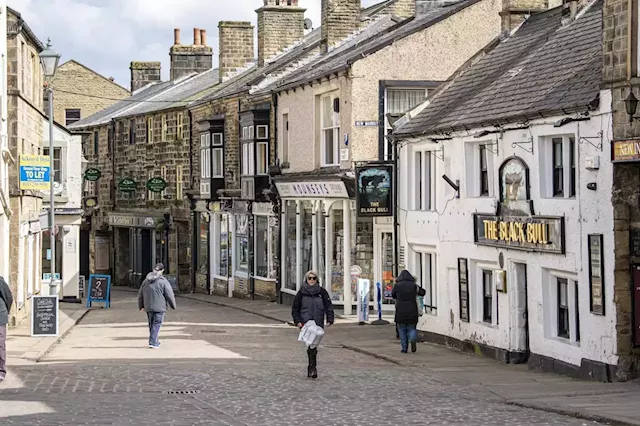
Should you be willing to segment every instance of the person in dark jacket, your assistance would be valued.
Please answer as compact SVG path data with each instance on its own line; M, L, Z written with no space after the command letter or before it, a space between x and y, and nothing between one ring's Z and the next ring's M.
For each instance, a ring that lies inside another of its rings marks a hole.
M152 272L147 275L140 288L138 298L138 306L141 311L146 311L148 320L150 336L149 339L149 348L156 349L160 347L158 336L168 306L175 310L176 306L175 296L172 288L168 280L163 276L164 268L164 264L158 263Z
M318 274L314 271L309 271L305 275L302 287L295 296L292 308L292 315L294 323L301 329L307 321L314 320L317 325L324 328L325 320L326 315L327 327L334 323L334 312L332 303L329 294L325 289L320 286ZM317 378L317 348L307 348L308 358L308 377Z
M14 301L13 296L8 285L2 276L0 276L0 382L2 382L6 376L6 345L7 327L10 311Z
M425 290L417 285L415 279L407 270L403 270L397 278L392 293L392 297L397 300L395 314L395 320L400 337L401 343L401 353L407 353L408 349L408 343L410 343L412 352L416 352L417 329L416 328L419 316L417 302L416 303L417 296L423 296L426 294Z

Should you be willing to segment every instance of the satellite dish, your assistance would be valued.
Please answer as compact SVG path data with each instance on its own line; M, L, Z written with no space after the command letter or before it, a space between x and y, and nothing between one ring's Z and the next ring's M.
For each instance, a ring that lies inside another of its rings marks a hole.
M304 21L304 28L305 30L309 30L313 28L312 26L313 24L311 19L307 18Z

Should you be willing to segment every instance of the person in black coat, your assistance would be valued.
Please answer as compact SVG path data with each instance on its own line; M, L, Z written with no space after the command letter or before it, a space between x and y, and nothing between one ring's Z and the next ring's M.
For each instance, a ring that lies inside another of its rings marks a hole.
M325 320L326 315L327 327L334 323L334 312L332 303L329 294L325 289L320 286L318 274L314 271L310 271L305 274L304 281L301 288L295 296L292 307L292 315L294 323L301 329L307 321L314 320L319 327L324 328ZM317 378L317 347L307 349L309 363L308 366L308 377Z
M417 296L423 296L426 294L425 290L417 285L415 279L407 270L403 270L397 278L392 293L392 297L396 299L395 322L400 336L402 353L407 353L408 349L408 345L410 342L412 352L416 352L417 329L416 328L418 321L419 315L417 303Z

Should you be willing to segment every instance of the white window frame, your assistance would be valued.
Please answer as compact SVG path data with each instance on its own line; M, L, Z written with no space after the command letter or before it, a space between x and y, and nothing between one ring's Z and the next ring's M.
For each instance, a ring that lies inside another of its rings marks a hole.
M394 130L387 119L387 115L390 111L389 104L389 91L399 91L403 90L408 91L424 91L425 97L421 103L428 99L428 88L424 87L389 86L386 85L384 95L384 134L385 136L390 134ZM385 138L384 142L383 157L383 161L393 161L393 152L391 143ZM413 108L409 108L410 111ZM414 109L417 105L413 107Z
M543 288L544 320L545 338L556 341L575 346L580 346L580 341L576 339L579 329L579 318L580 310L576 295L576 291L579 287L578 277L573 273L562 271L543 269ZM558 308L559 304L558 295L558 278L567 279L568 291L569 325L569 338L562 337L558 336L559 332L558 321Z
M273 256L274 258L273 248L271 242L275 236L273 228L269 223L269 218L274 216L268 215L255 214L255 220L254 222L257 230L257 217L263 217L267 218L267 263L268 271L273 271L274 267ZM277 280L274 278L265 277L258 275L254 275L254 277L264 281L271 281L275 282ZM257 241L258 233L254 231L254 248L257 247ZM257 265L257 256L254 256L254 261L253 270L256 271L258 270Z
M211 168L211 178L224 178L224 153L223 148L212 148ZM216 166L219 173L215 173L216 171ZM215 163L218 162L217 166Z
M471 312L471 316L474 322L488 327L497 328L499 323L498 302L498 293L495 284L495 272L497 268L495 264L479 262L469 262L472 268L473 274L472 291L470 295L474 299L469 301ZM484 321L484 281L483 271L491 271L492 313L491 323Z
M154 118L152 117L148 117L147 120L147 143L152 143L153 141L153 134Z
M233 245L230 243L233 236L230 223L231 224L230 215L217 213L213 215L213 223L214 231L212 240L214 243L212 251L213 256L213 269L212 274L214 278L227 281L229 277L220 274L221 258L220 254L221 250L222 222L222 218L224 215L227 219L227 250L228 250L227 257L227 274L230 274L233 269L232 260L234 254L228 251L230 244L233 250Z
M256 159L256 175L268 175L269 165L269 145L267 141L256 142L256 151L255 155ZM265 162L261 162L260 156L258 155L261 146L264 147L265 154L264 161Z
M178 112L176 120L177 120L176 131L176 139L178 140L182 140L183 136L184 116L182 112Z
M81 109L79 108L66 108L65 111L65 126L69 127L68 126L82 119ZM68 116L70 112L77 112L78 114L78 118L69 118L69 116Z
M282 163L289 163L289 142L290 138L289 123L289 115L288 111L282 114L282 121L281 125L282 131Z
M158 198L163 199L165 199L168 185L167 176L167 166L162 166L161 169L161 177L165 182L167 185L164 190L160 193L159 192L160 197Z
M223 146L224 142L224 137L223 133L213 133L211 137L211 145L215 147L222 146Z
M255 142L247 142L242 144L242 176L255 176Z
M320 139L321 161L321 167L331 167L340 165L339 151L340 139L340 113L333 112L333 105L337 97L338 99L338 91L320 96ZM333 162L328 162L326 156L326 147L325 133L332 130L333 134ZM324 123L324 119L325 115L323 109L326 99L329 99L328 105L330 106L333 120L332 123Z
M268 139L269 137L268 125L257 125L256 128L256 139Z
M153 192L147 189L147 199L150 201L154 201L159 199L160 194L158 193ZM148 176L147 180L153 178L154 176L154 172L155 171L151 170L148 172ZM145 185L146 187L146 183L145 181Z
M494 167L495 163L494 160L495 154L491 151L495 149L495 142L491 141L483 141L477 142L465 142L465 158L466 162L465 166L466 184L466 198L488 198L495 197L495 189L493 183L495 180ZM481 195L481 156L483 152L482 147L484 145L484 152L486 160L488 189L488 194Z
M417 150L412 150L412 169L414 174L412 179L413 183L413 192L411 196L413 199L413 210L422 211L435 211L436 207L436 154L434 150L428 149Z
M211 137L210 133L204 133L200 135L200 175L201 179L211 179Z
M178 165L176 168L176 200L178 201L182 201L184 196L183 189L184 189L183 184L183 176L184 170L182 165Z
M54 181L59 183L64 182L66 178L65 161L66 150L62 147L58 147L54 146L53 148L54 160ZM56 172L55 164L56 162L55 155L58 151L59 155L59 180L55 180L55 170ZM49 149L48 147L43 147L43 155L48 155Z
M161 118L161 126L162 124L161 131L162 140L163 142L167 141L168 126L167 125L167 118L166 114L163 114Z
M559 200L566 199L575 199L579 190L579 145L574 134L565 134L561 135L545 136L540 139L541 144L540 155L541 168L540 179L540 192L542 198ZM554 195L554 140L562 138L563 195ZM573 155L575 174L575 180L573 188L574 194L571 194L571 142L573 139Z
M426 294L423 298L425 309L425 313L436 316L438 315L438 297L437 274L436 261L437 263L436 253L427 251L415 251L416 277L416 283L425 290Z

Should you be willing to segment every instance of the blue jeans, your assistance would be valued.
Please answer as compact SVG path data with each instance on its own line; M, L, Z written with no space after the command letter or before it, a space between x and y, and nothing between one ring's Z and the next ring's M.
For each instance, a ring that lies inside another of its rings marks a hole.
M149 327L150 336L149 339L149 345L154 346L159 346L159 341L158 337L165 313L161 312L147 312Z
M401 343L401 348L403 352L407 352L408 348L408 342L417 340L417 329L415 324L405 324L401 323L396 325L399 332Z

